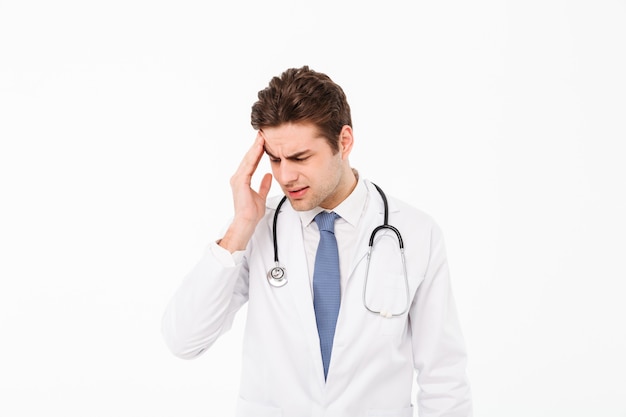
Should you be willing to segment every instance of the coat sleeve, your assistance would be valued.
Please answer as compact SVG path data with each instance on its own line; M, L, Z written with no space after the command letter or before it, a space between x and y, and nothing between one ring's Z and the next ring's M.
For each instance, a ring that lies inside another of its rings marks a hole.
M162 319L162 333L166 344L173 354L184 359L196 358L212 345L220 335L231 328L236 313L248 299L248 271L246 257L240 253L233 256L219 251L226 251L216 244L211 244L194 268L188 273L167 306Z
M417 400L420 417L470 417L472 413L471 393L466 371L467 360L464 340L458 318L452 292L443 236L438 226L434 223L431 231L429 260L425 275L412 304L410 314L414 363L417 373L418 395Z

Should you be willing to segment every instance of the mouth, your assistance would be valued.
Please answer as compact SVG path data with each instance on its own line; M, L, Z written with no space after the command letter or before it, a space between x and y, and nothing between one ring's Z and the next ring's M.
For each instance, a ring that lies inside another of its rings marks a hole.
M289 197L295 199L303 197L309 187L303 187L303 188L288 190L286 190Z

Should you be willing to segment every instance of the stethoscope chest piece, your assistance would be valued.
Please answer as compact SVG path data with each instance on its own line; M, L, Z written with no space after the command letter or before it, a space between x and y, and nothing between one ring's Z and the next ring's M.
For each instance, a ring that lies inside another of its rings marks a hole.
M280 287L284 286L287 282L286 272L285 268L277 265L268 271L267 277L269 284L275 287Z

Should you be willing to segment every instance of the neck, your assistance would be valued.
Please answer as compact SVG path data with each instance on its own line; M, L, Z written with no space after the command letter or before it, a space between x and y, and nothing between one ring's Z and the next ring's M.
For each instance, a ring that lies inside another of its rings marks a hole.
M320 205L323 209L332 210L347 198L352 192L355 189L358 182L358 172L348 166L344 172L344 174L338 186L335 194L336 198L333 198L332 204L324 204Z

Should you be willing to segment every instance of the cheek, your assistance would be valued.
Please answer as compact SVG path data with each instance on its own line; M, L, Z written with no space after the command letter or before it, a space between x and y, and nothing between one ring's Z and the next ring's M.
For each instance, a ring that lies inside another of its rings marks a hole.
M323 166L318 167L313 177L313 181L314 181L322 187L328 191L334 189L340 180L340 174L339 176L340 169L339 165L333 159Z
M325 174L328 178L336 176L342 171L342 161L337 154L335 157L328 159L325 165L322 169Z

